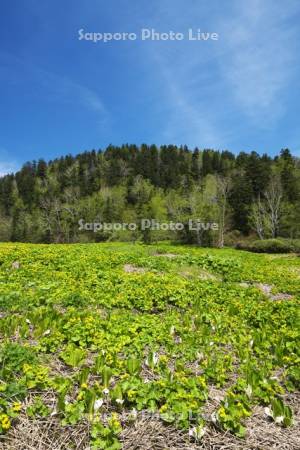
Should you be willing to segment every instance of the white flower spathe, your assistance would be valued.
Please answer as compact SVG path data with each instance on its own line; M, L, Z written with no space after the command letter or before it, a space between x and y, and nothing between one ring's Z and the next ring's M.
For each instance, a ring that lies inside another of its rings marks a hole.
M94 404L94 410L97 411L100 409L103 404L104 403L102 398L98 399L97 399Z
M245 388L245 392L249 399L252 395L252 389L251 385L248 384L246 390Z
M197 427L193 427L193 428L189 430L189 436L194 438L196 440L200 440L204 435L206 431L206 428L204 427L199 426Z

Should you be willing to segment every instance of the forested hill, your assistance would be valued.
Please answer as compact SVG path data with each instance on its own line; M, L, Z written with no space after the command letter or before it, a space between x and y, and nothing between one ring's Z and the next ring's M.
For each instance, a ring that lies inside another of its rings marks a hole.
M69 242L114 239L143 239L164 238L193 240L194 236L170 235L127 233L79 233L78 221L126 222L139 221L142 217L160 220L185 221L189 218L200 218L204 221L221 221L222 238L232 235L255 233L262 238L279 236L290 237L299 237L300 201L300 160L292 156L288 149L283 150L274 159L265 154L261 156L254 152L247 154L243 152L236 156L229 151L199 150L190 151L187 147L144 145L138 147L134 145L124 145L120 147L110 146L104 151L88 151L74 157L70 155L48 162L41 160L27 163L17 173L0 177L0 240L43 242ZM208 235L203 237L206 244L219 239Z

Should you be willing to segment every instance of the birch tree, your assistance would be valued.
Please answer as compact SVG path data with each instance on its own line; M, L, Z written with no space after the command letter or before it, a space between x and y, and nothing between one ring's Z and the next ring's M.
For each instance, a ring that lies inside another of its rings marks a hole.
M281 210L283 195L280 179L278 177L274 177L271 181L267 190L265 193L267 211L268 225L272 238L276 238L278 234L279 230L279 226L281 214Z
M266 210L264 205L262 201L261 200L261 196L259 196L257 202L253 203L251 209L251 211L249 217L250 224L253 229L257 234L262 241L265 237L266 225Z
M218 176L217 179L217 201L219 208L219 230L218 247L222 248L224 245L224 237L226 230L226 218L228 203L228 197L230 189L230 179Z

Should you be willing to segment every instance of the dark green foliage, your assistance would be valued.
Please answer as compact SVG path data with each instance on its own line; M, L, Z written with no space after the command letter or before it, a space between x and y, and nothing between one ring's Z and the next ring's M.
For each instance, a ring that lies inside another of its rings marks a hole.
M300 253L300 240L268 239L266 240L260 240L249 243L240 243L235 246L239 249L247 250L252 252L259 253Z
M143 144L139 146L126 144L118 147L110 145L103 151L86 151L76 156L68 155L47 163L42 159L26 163L19 172L0 178L0 241L43 242L96 242L113 239L130 240L134 241L140 239L147 243L160 239L178 240L182 242L207 246L218 245L218 236L207 232L200 236L186 229L179 233L158 233L154 236L149 231L115 235L109 232L79 234L78 220L83 219L87 222L131 222L140 223L141 218L188 223L190 216L201 220L220 223L221 207L218 197L218 179L226 179L229 188L226 200L226 217L222 218L225 236L233 230L246 235L253 231L263 238L278 236L289 238L300 238L300 161L293 157L288 149L281 150L280 156L273 159L266 155L260 156L255 151L249 154L242 152L237 156L227 151L208 149L191 151L187 146L165 145L160 147ZM261 236L255 229L251 215L252 206L259 201L269 211L266 194L271 181L276 178L282 191L279 219L273 227L276 232L272 234L268 223Z

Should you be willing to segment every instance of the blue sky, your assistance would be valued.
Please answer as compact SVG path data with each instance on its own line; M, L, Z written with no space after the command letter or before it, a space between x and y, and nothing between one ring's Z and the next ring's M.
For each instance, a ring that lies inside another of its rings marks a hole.
M87 0L2 0L0 8L0 174L17 169L25 161L42 158L50 159L64 154L102 148L110 144L133 143L186 144L191 147L225 149L235 152L256 150L274 155L283 147L289 147L295 155L300 156L300 131L299 127L300 105L300 61L299 56L300 30L300 5L298 0L209 0L150 0ZM78 30L83 28L87 32L135 32L139 37L141 28L153 28L161 32L173 31L186 33L189 28L219 33L219 41L141 41L102 42L94 43L78 39Z

